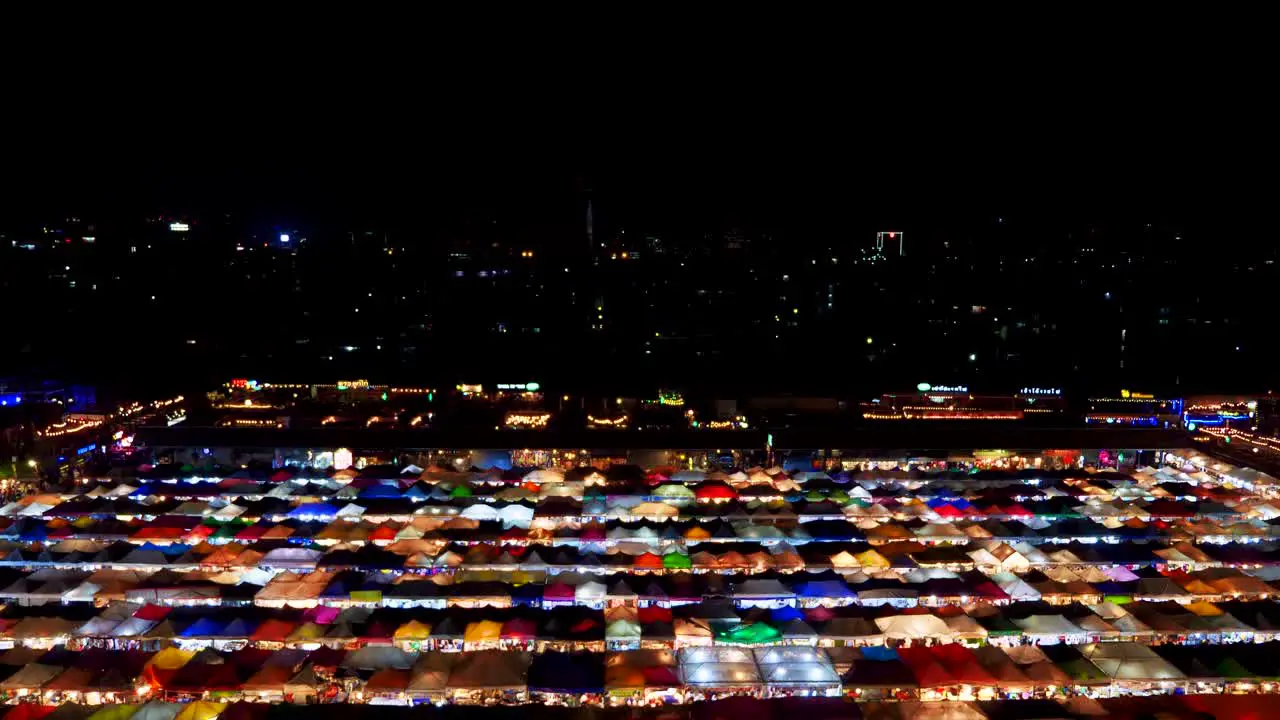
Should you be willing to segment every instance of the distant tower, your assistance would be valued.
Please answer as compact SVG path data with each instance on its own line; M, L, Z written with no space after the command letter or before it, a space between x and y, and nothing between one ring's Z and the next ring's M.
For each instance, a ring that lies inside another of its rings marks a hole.
M589 188L587 192L585 221L586 237L593 256L596 248L594 238L594 230L593 207L592 201Z
M905 256L905 233L898 231L882 231L876 233L876 250L886 256L893 252L893 246L896 242L897 248L897 256ZM889 246L889 252L885 250L886 242Z

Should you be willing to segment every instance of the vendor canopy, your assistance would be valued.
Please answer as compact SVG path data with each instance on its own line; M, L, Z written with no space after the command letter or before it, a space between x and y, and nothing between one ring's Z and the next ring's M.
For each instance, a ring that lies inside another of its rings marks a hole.
M688 647L681 649L679 656L680 677L684 684L695 687L710 688L747 688L761 686L761 678L751 651L744 649L728 647Z

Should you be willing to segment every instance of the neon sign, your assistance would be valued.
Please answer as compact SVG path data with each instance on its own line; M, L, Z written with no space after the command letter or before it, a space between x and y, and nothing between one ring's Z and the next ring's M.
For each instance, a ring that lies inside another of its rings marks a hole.
M1062 390L1058 388L1024 387L1020 390L1020 394L1027 395L1052 396L1061 396Z
M497 384L496 387L499 390L512 390L528 392L535 392L539 390L541 386L536 382L531 382L529 383L505 384Z
M966 393L970 390L967 386L959 385L932 385L923 382L917 384L917 390L921 392L960 393Z

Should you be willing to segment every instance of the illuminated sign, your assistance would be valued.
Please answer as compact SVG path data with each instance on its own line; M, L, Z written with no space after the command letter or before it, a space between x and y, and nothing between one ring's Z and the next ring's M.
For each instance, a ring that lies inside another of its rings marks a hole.
M551 413L541 412L520 412L508 414L505 419L505 423L506 427L514 429L541 429L546 427L551 417Z
M484 393L483 385L479 384L460 384L456 386L457 390L464 395L478 395Z
M339 381L337 383L337 389L341 391L351 389L366 389L370 386L368 380L360 379L361 380Z
M187 223L179 222L174 222L169 225L169 229L174 232L185 232L189 230L189 226Z
M1121 397L1125 399L1154 399L1154 394L1134 392L1126 389L1121 389Z
M79 448L78 448L76 452L77 456L81 456L92 452L97 449L97 444L92 444Z
M499 390L512 390L530 392L536 392L541 388L540 384L535 382L531 382L529 383L505 384L497 384L496 387Z
M680 392L667 390L660 390L658 394L658 403L661 405L678 406L683 406L685 402L683 396Z
M923 382L917 384L917 390L921 392L960 393L967 393L969 390L967 386L957 385L933 385Z
M342 470L350 467L353 463L353 455L351 450L346 448L340 448L334 451L333 456L333 466L335 470Z
M288 244L290 241L290 235L287 233L281 233L279 236L279 242L282 244Z
M1063 393L1060 388L1025 387L1020 390L1020 394L1025 395L1054 396L1059 396Z

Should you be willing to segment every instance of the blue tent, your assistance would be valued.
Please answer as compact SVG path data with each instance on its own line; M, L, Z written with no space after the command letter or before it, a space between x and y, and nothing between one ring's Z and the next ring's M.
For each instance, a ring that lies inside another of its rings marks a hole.
M331 519L336 516L338 509L333 506L326 503L304 503L289 512L287 516L291 518L318 518Z
M219 622L207 617L203 617L179 633L179 637L210 637L219 636L224 628L223 623Z
M805 619L802 611L795 607L789 606L782 607L771 610L771 623L779 625L792 621Z
M827 580L825 581L815 581L800 583L794 589L798 597L813 598L856 598L856 593L849 588L843 580Z
M403 495L395 485L378 484L365 488L360 492L358 497L362 499L371 498L399 498Z
M869 646L858 648L861 654L863 659L875 661L889 661L898 659L898 655L895 649L887 646Z

